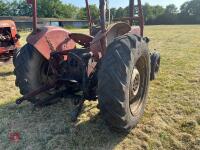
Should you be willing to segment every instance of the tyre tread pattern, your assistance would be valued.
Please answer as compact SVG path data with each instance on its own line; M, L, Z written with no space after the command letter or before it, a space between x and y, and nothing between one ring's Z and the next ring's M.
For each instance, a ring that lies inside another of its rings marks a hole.
M126 93L129 91L129 81L131 74L131 68L135 67L133 62L137 60L141 54L139 50L142 44L146 44L145 42L141 42L142 38L135 35L126 34L128 35L121 36L115 39L108 47L105 55L102 59L102 65L99 72L98 95L99 93L99 104L101 113L104 119L110 127L112 129L119 131L128 131L136 125L137 121L130 121L131 113L126 109L129 108L125 100L129 99L129 94ZM146 48L145 51L149 51Z

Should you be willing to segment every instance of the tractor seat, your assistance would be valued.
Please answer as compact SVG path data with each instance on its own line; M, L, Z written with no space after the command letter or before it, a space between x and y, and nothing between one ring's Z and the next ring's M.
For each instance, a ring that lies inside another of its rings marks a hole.
M94 38L93 36L88 35L80 33L72 33L68 35L70 36L69 37L77 43L82 46L86 48L89 48L90 46L90 41L91 43Z
M98 43L105 35L106 37L106 43L107 41L106 47L117 37L123 35L127 33L131 30L131 26L126 23L122 22L120 22L109 26L106 31L107 32L103 33L100 31L95 35L94 39L93 39L91 44L93 44Z
M116 37L121 36L127 33L131 30L131 26L129 24L122 22L120 22L109 26L106 33L107 35L107 47Z

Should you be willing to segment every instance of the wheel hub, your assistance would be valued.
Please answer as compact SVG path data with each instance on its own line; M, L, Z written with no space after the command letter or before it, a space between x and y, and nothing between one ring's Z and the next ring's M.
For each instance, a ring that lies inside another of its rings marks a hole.
M134 96L135 97L138 93L140 86L140 74L137 68L134 68L132 75L132 96Z

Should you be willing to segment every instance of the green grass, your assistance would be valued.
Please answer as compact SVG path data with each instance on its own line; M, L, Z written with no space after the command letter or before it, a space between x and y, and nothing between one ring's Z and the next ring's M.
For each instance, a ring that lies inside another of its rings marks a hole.
M200 150L200 40L200 26L195 26L147 26L145 29L145 35L151 38L150 49L156 48L161 54L162 58L160 74L156 81L151 82L149 94L148 98L148 102L144 116L136 128L132 130L129 134L120 134L110 131L104 123L100 116L95 102L91 103L87 102L81 115L77 123L71 123L69 115L71 110L70 103L65 101L49 107L39 109L26 102L19 106L15 105L14 100L20 96L18 88L15 87L15 76L12 74L13 68L12 64L0 66L0 149L79 149L169 149L192 149ZM21 136L20 142L16 143L9 141L8 136L9 132L19 132ZM21 33L22 37L22 43L24 44L27 33ZM76 32L86 32L86 30L76 30Z

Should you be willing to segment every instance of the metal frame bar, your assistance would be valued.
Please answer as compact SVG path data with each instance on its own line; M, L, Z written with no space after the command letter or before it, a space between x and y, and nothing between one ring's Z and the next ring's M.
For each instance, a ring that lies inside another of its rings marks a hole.
M100 18L101 32L104 33L106 32L106 0L99 0L99 6L100 14ZM105 50L106 48L106 36L103 36L101 40L102 49Z
M33 14L33 33L36 33L37 31L37 0L32 0Z
M144 19L142 7L141 0L138 0L139 16L139 22L141 30L141 36L143 36L144 28Z
M134 18L133 20L134 14L134 0L130 0L129 3L129 16L130 14L129 18L130 16L129 23L131 27L133 24L133 22Z
M106 22L106 16L105 3L106 0L99 0L99 4L100 16L100 23L102 32L105 32L106 28L105 24Z
M88 22L90 35L91 35L92 25L92 20L90 8L88 1L89 0L85 0L87 13Z

